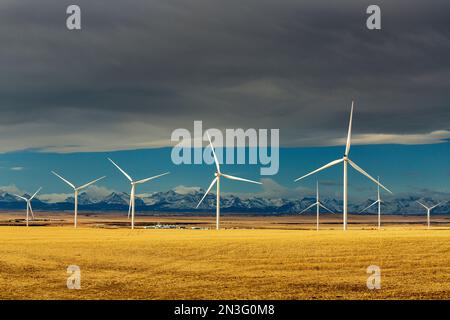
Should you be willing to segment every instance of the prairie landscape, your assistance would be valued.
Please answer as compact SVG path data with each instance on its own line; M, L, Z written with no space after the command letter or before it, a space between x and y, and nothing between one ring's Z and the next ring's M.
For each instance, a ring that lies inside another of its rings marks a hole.
M431 231L426 229L423 217L385 217L386 225L380 230L375 229L375 216L350 216L350 231L341 231L340 215L323 215L324 230L315 231L314 216L258 217L224 216L222 225L226 229L218 231L212 229L214 220L212 216L196 217L137 217L138 228L132 231L119 223L128 223L125 216L80 216L80 228L70 227L71 215L55 215L33 222L29 228L21 226L23 215L0 215L0 299L450 299L450 225L447 217L434 217ZM381 268L381 290L369 290L366 285L367 277L366 268L374 264ZM66 285L68 265L78 265L81 271L81 290L69 290ZM151 225L157 223L177 223L185 229L142 229L143 224ZM193 230L191 226L202 226Z

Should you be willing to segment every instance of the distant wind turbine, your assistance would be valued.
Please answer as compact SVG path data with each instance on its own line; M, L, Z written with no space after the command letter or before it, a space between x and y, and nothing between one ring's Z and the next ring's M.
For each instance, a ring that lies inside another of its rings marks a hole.
M32 219L34 219L34 215L31 204L31 200L35 197L42 188L40 187L30 198L26 198L26 197L15 194L14 195L19 198L25 201L26 201L27 206L26 211L26 225L28 228L29 224L29 213L31 213L32 217Z
M169 172L168 172L151 177L136 181L132 179L130 175L126 173L123 169L118 166L112 159L108 158L108 159L126 178L130 181L131 185L130 200L129 204L128 217L129 218L131 212L131 228L134 229L135 206L135 193L136 185L141 184L160 177L169 174Z
M419 201L415 201L418 203L422 206L427 210L427 227L429 230L430 226L430 216L431 210L432 210L436 207L442 204L442 202L439 203L431 207L429 207L425 205Z
M53 171L51 171L52 173L63 181L71 187L73 188L74 192L74 227L77 228L77 222L78 202L78 195L79 191L91 185L100 180L104 179L106 176L101 177L85 184L81 186L77 187L57 173Z
M371 207L376 204L378 204L378 229L382 228L381 227L381 205L382 201L380 197L380 186L378 183L377 187L377 200L371 204L367 207L362 210L361 213L367 210ZM378 182L379 182L379 176L378 178Z
M347 186L348 182L347 173L347 165L349 164L356 170L390 193L393 193L381 184L350 159L349 160L349 155L351 143L352 122L353 110L354 102L352 102L348 132L345 153L344 151L344 156L340 159L335 160L295 180L298 181L311 175L328 168L338 164L342 162L343 164L343 229L347 230L348 201L348 190Z
M219 230L220 226L220 178L223 177L228 179L252 183L257 184L261 184L263 183L251 180L225 174L221 172L219 163L210 137L208 131L207 134L210 145L217 171L214 175L215 176L207 190L196 207L198 208L212 188L216 183L216 229Z
M316 229L318 232L319 228L319 220L320 206L331 213L333 213L332 211L325 206L320 202L319 193L319 185L317 180L316 183L316 202L312 204L299 213L301 214L314 206L316 206Z

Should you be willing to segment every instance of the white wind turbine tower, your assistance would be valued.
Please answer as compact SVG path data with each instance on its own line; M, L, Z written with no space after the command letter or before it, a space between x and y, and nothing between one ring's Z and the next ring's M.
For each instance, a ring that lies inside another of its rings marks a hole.
M130 211L131 213L131 228L134 229L135 206L135 193L136 185L141 184L160 177L169 174L169 172L167 172L151 177L135 181L132 179L130 175L126 173L123 169L118 166L112 159L108 158L108 159L131 183L130 202L129 201L128 219L130 216Z
M34 215L31 204L31 200L35 197L42 188L40 187L30 198L26 198L26 197L15 194L14 195L19 198L25 201L26 201L27 206L26 210L26 225L28 228L29 224L29 215L31 212L32 218L33 219L34 219Z
M333 213L332 211L325 206L320 202L319 193L319 185L317 180L316 183L316 202L312 204L299 213L301 214L314 206L316 206L316 229L318 232L319 228L319 220L320 206L331 213Z
M342 158L333 161L295 180L298 181L304 178L323 170L338 164L342 162L343 164L343 229L347 230L348 199L348 190L347 186L348 182L347 173L347 169L348 163L356 170L389 192L392 193L392 192L381 184L350 159L349 160L349 155L351 143L352 122L353 108L354 104L352 100L351 111L348 132L345 152Z
M225 174L220 171L220 166L210 137L208 131L207 134L216 167L217 171L214 175L216 177L212 181L209 187L201 199L196 208L198 208L212 188L216 183L216 229L219 230L220 226L220 178L223 177L232 180L242 181L257 184L262 184L261 182L257 182L252 180L246 179Z
M73 188L74 192L74 227L77 228L77 222L78 202L78 195L79 191L91 185L100 180L104 179L106 176L101 177L85 184L81 186L77 187L73 184L64 178L60 175L53 171L51 171L52 173L58 177L67 184Z
M436 207L442 204L442 202L439 203L431 207L429 207L425 205L419 201L416 202L418 203L422 206L427 210L427 227L429 230L430 226L430 216L431 210L432 210Z
M378 229L382 228L381 227L381 205L382 201L380 195L380 186L378 183L377 193L377 200L371 204L367 207L362 210L361 212L363 212L367 210L371 207L376 204L378 204ZM378 178L378 182L379 182L379 176Z

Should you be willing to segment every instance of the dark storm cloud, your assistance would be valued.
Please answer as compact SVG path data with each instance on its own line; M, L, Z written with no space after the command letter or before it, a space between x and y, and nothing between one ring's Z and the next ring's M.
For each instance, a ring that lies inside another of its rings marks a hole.
M235 127L280 128L282 145L321 145L338 143L345 134L350 101L356 99L355 138L359 143L406 142L434 142L448 137L450 114L450 26L448 1L376 1L382 10L382 31L368 31L365 26L367 1L269 1L265 0L139 1L76 1L82 10L82 31L69 31L65 28L66 8L72 1L3 1L0 5L0 129L3 150L30 148L46 148L52 150L98 150L168 145L171 131L179 127L192 128L192 120L203 120L205 127L231 128Z

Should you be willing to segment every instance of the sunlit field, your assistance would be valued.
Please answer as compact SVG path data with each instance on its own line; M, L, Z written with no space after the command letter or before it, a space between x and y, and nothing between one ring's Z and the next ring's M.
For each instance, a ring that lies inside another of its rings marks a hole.
M442 225L427 231L423 225L388 226L380 231L367 227L351 226L350 230L343 232L339 225L316 232L312 224L302 229L247 229L207 230L178 229L162 230L149 229L103 228L92 226L75 229L69 226L0 226L0 298L5 299L387 299L450 299L450 229ZM366 269L370 265L377 265L381 267L382 285L381 290L369 290L366 285L367 276ZM81 270L81 290L69 290L65 284L68 276L66 272L68 265L78 265Z

